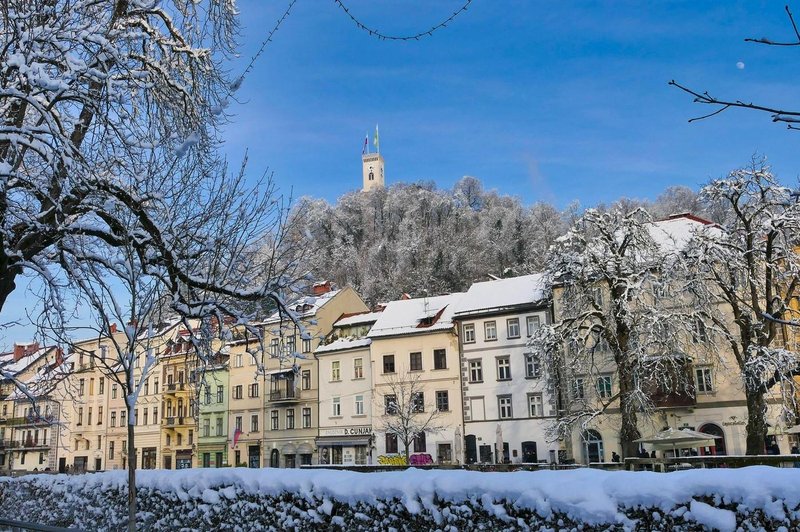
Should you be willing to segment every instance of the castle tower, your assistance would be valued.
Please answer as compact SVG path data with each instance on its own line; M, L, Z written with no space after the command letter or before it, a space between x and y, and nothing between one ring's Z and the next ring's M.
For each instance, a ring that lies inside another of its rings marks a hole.
M363 191L367 191L385 186L384 173L384 160L380 153L366 153L362 155L363 179Z

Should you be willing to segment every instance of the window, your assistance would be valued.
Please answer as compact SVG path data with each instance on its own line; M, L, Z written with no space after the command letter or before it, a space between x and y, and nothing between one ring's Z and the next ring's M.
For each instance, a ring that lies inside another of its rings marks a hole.
M305 390L310 390L311 388L311 371L309 370L303 370L302 373L302 389Z
M242 399L242 393L243 389L242 385L237 385L233 387L233 399Z
M505 356L497 358L497 380L511 380L510 361L510 357Z
M443 369L447 369L446 353L446 349L436 349L433 351L434 365L434 369L439 370Z
M409 371L422 371L422 352L412 352L409 356Z
M279 430L279 411L277 410L272 410L271 413L271 430Z
M425 453L427 450L425 432L418 432L414 437L413 444L413 448L415 453Z
M335 382L341 380L341 374L340 361L331 361L331 381Z
M98 435L97 438L97 450L100 450L102 447L102 436Z
M303 353L310 353L312 350L312 343L311 339L303 339L302 342L302 349Z
M582 399L585 397L584 384L584 378L576 378L573 382L573 399Z
M148 395L149 393L149 379L145 379L143 387L143 393L144 395Z
M120 414L120 425L121 427L126 425L126 418L127 412L125 411L121 411Z
M531 353L525 353L525 364L526 378L539 378L541 375L541 368L540 359L538 355Z
M470 374L470 382L474 383L483 381L482 366L482 360L474 360L469 362Z
M108 350L108 346L102 346L101 345L100 350L101 361L105 361L107 356Z
M279 352L279 339L275 338L273 338L270 343L270 355L274 357L278 356Z
M222 385L218 385L217 388L217 403L223 403L224 401L224 386Z
M203 420L203 424L202 433L203 437L210 437L210 419L207 418Z
M696 381L697 391L700 393L708 393L713 392L713 377L711 368L706 367L704 368L696 368L695 372L696 376Z
M364 415L364 395L356 395L354 399L354 409L355 415Z
M158 394L159 392L159 381L157 377L155 378L154 379L154 394Z
M609 375L603 375L598 377L597 384L597 393L600 398L610 398L612 394L612 377Z
M188 445L192 445L194 442L194 430L190 429L188 432Z
M79 395L82 396L85 394L85 379L81 378L79 381Z
M354 361L354 379L363 379L363 358L355 358Z
M78 412L78 418L77 425L82 425L83 423L83 407L79 407Z
M236 353L234 367L240 368L243 367L243 355L242 353L238 353L237 355Z
M396 434L392 433L386 433L385 437L385 441L386 453L389 454L398 453L398 439Z
M109 454L108 458L111 460L115 459L114 458L114 441L110 441L109 444Z
M436 406L438 411L443 412L449 411L449 396L448 391L436 391Z
M512 412L512 404L510 395L503 396L498 396L498 400L499 416L500 419L510 419L513 417Z
M291 408L286 410L286 428L287 430L291 430L295 428L295 409Z
M236 416L235 419L235 430L241 432L243 432L242 428L243 426L243 420L242 416Z
M424 392L416 392L411 396L412 404L412 412L424 412L425 408L424 403Z
M520 337L520 324L518 318L507 319L507 338L511 339Z
M99 380L99 395L103 395L104 394L105 382L105 378L101 377Z
M116 399L117 397L117 384L112 384L111 393L112 395L112 399Z
M104 407L100 406L98 408L98 418L97 423L98 425L102 425L103 421L103 408Z
M543 417L543 398L541 393L528 394L529 414L530 417Z
M90 396L94 395L94 390L95 388L94 383L95 385L95 380L94 378L90 378L89 383L89 394Z
M464 343L475 343L475 328L474 324L464 324L462 328L462 335Z
M485 341L492 341L497 340L497 336L496 321L488 321L484 323Z
M158 412L158 407L154 407L153 410L153 414L152 421L153 419L153 424L157 424L159 423Z
M253 432L257 432L259 429L259 418L258 414L254 414L252 415L251 416L251 420L250 431Z
M178 433L177 436L177 446L182 446L183 444L183 437L182 433Z
M302 413L302 420L303 428L311 428L312 424L311 420L312 420L311 408L309 407L307 408L303 408Z
M296 352L296 337L293 335L286 337L286 343L288 354L295 354Z
M696 343L708 342L708 336L706 327L704 323L701 318L696 318L693 323L692 336L692 341Z
M395 364L394 355L383 355L383 373L386 374L391 373L395 373Z
M216 436L223 436L224 434L224 429L223 424L224 420L220 417L221 418L216 418Z
M116 412L111 412L110 419L110 426L112 427L116 427Z
M248 385L248 397L253 398L255 398L259 397L259 384L257 383L252 383Z
M385 415L393 415L397 413L397 399L395 394L384 395L385 411Z
M340 417L341 415L341 401L340 397L334 397L332 401L332 416L335 417Z
M529 316L526 318L527 332L527 336L531 338L540 325L540 316Z
M212 395L210 386L205 386L204 397L205 395L205 404L210 404L212 399L211 397Z

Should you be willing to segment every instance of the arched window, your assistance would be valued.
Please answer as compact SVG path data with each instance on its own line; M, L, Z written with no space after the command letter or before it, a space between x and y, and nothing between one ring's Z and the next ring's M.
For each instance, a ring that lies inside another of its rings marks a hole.
M726 448L724 431L718 425L711 423L706 423L699 428L699 431L705 433L720 437L714 440L714 445L707 447L700 448L701 455L726 455Z
M583 432L582 437L584 443L583 447L585 463L600 462L604 462L604 454L602 436L595 430L590 429Z

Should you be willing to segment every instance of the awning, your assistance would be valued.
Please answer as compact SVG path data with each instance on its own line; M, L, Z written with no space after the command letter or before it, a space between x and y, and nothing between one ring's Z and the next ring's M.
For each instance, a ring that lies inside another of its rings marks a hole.
M313 454L313 449L310 444L305 443L301 444L297 447L297 454Z
M337 437L328 439L328 438L321 437L316 439L318 447L331 446L364 446L369 444L369 438L355 438L349 439L341 437Z
M284 455L292 455L296 454L297 450L295 446L293 444L289 443L290 444L285 444L281 449L281 453Z

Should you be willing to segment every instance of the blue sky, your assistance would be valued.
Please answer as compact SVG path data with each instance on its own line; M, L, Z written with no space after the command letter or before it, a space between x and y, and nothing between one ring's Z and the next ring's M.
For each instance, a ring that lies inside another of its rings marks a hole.
M795 64L797 50L744 43L745 36L792 37L781 2L553 2L476 0L454 23L430 37L414 42L380 41L357 29L333 1L299 0L239 93L240 103L225 134L227 154L236 161L249 149L251 174L270 168L284 191L332 200L360 185L360 152L365 133L379 123L388 183L428 179L447 189L464 174L478 177L490 188L519 196L527 203L545 199L563 207L576 198L585 206L622 197L653 197L670 184L695 187L746 162L755 153L766 155L779 175L789 183L797 177L800 132L790 132L760 113L732 110L705 122L689 124L686 119L711 110L691 103L691 98L666 84L671 79L726 97L752 99L775 104L794 103L798 78L788 67ZM348 0L345 4L364 22L389 34L409 34L429 27L463 4L458 0L388 0L384 1ZM251 56L288 3L241 0L243 59Z
M745 44L744 37L792 38L782 2L557 2L478 0L451 25L418 42L381 42L359 30L331 0L299 0L239 92L231 122L224 133L224 150L235 163L249 150L249 171L255 178L269 168L283 191L333 200L361 184L360 152L365 134L379 122L388 183L428 179L447 189L464 174L479 177L487 187L519 196L528 204L542 199L563 207L577 199L585 206L622 197L652 198L670 184L697 186L747 162L753 153L766 155L785 182L794 182L800 171L800 132L787 131L763 114L733 110L706 121L688 125L687 118L709 111L666 83L671 79L725 97L751 99L775 105L796 103L798 49ZM347 6L364 22L387 33L408 34L427 29L462 5L461 0L346 0ZM238 0L242 18L241 61L230 68L238 74L286 7L289 1ZM21 280L0 321L25 320L25 309L34 299ZM0 335L0 345L32 336L33 327L22 325Z

